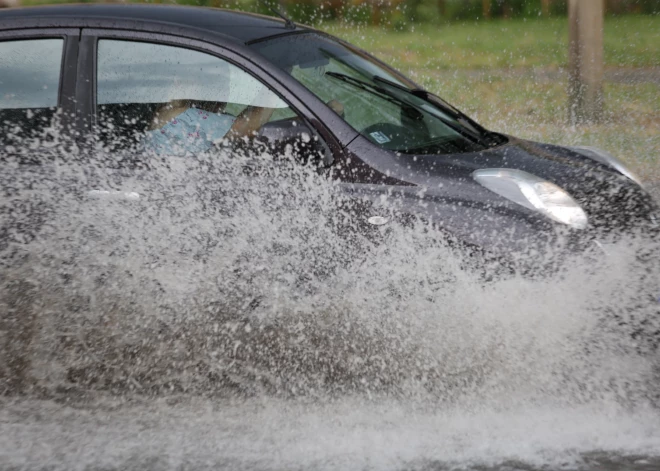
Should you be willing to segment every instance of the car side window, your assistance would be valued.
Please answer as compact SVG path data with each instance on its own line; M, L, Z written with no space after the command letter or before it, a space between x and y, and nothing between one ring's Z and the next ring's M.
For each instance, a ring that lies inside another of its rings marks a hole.
M104 145L111 149L131 148L163 155L184 155L202 152L232 137L255 136L274 126L295 127L299 117L281 98L261 82L234 64L209 54L181 47L155 43L108 39L101 39L98 43L97 74L97 123L100 137Z
M64 41L61 37L50 39L28 39L0 41L0 143L20 145L22 138L34 136L38 137L43 130L50 127L57 110Z

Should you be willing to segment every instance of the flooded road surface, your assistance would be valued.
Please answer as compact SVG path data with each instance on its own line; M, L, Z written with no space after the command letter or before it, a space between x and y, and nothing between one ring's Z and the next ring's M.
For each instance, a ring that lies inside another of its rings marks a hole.
M116 400L86 401L69 404L51 401L17 401L3 402L0 417L0 469L5 470L275 470L433 470L526 471L534 470L653 471L660 469L660 415L657 410L619 410L593 406L576 407L526 406L514 411L470 410L413 406L387 401L340 400L322 405L286 401L262 400L243 401L171 399L121 403Z

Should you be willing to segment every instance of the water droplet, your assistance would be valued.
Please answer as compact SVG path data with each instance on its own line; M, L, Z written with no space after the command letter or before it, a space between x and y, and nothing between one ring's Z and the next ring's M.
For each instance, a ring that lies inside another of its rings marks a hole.
M369 218L368 217L368 222L373 225L377 225L378 226L386 224L389 220L387 218L380 216L373 216Z

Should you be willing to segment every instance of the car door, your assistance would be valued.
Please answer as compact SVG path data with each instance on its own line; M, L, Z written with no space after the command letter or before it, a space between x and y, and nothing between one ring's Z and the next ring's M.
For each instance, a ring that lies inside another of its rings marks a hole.
M219 114L237 121L246 107L269 107L274 110L258 131L265 136L284 134L305 124L310 132L310 140L316 140L333 157L341 156L342 148L328 130L316 121L312 113L296 96L273 80L256 65L235 51L203 42L170 35L102 29L85 29L82 33L79 63L81 74L76 101L87 108L78 110L85 129L89 131L96 149L100 148L113 154L137 154L143 157L182 155L193 156L206 148L198 140L215 141L224 137L228 128L212 129L200 120L193 122L190 113L219 122L213 115ZM160 196L139 193L146 190L124 183L105 186L101 183L89 190L97 197L149 200ZM365 221L374 214L365 210L356 199L357 207L349 211ZM209 103L225 103L220 112L204 108ZM179 101L186 101L185 111L169 114L177 108ZM134 176L113 181L136 182Z

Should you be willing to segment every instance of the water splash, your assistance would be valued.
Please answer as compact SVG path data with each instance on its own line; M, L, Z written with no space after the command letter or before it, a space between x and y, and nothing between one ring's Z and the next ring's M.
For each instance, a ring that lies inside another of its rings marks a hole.
M10 376L20 375L24 387L91 388L148 392L212 392L231 390L252 394L321 395L354 392L400 397L464 398L473 394L510 396L512 392L582 400L603 396L646 395L644 385L653 374L652 360L639 352L653 349L657 307L639 299L641 286L657 281L657 265L637 262L639 247L622 244L608 256L570 265L550 279L535 280L516 277L485 283L478 273L464 268L467 260L421 222L360 231L360 217L335 184L312 166L305 167L264 155L258 158L223 154L148 163L150 168L107 170L116 157L100 154L81 163L54 160L45 166L16 168L5 187L4 214L11 215L2 293L6 312L12 312L27 341L10 351L23 359Z
M487 281L470 261L422 222L365 227L341 188L316 168L273 157L225 154L117 166L120 156L100 153L90 158L61 158L54 152L41 167L8 162L3 178L0 298L2 340L0 377L4 390L17 398L3 400L1 461L11 466L46 464L54 449L64 449L66 468L76 459L80 466L160 468L183 466L279 469L290 468L459 469L521 461L527 466L576 466L600 450L657 455L657 357L658 307L646 298L658 285L657 249L648 242L626 241L609 248L609 256L592 253L568 263L554 275L536 278L514 275ZM16 442L21 436L45 445L39 454ZM75 451L64 444L75 437L83 441ZM100 454L99 442L114 444Z

